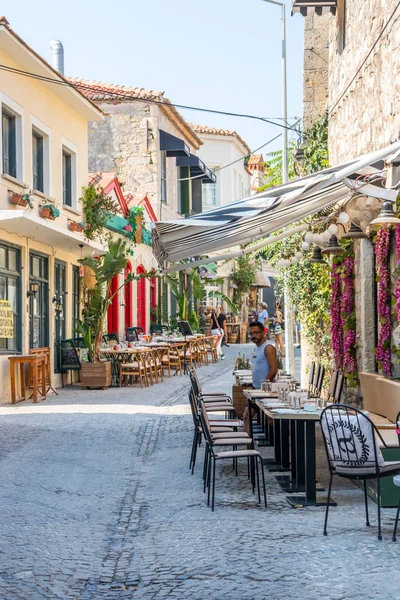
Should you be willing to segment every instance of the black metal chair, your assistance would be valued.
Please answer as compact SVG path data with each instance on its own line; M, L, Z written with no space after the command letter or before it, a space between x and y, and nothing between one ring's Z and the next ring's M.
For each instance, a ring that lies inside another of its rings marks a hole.
M315 361L311 362L310 367L308 383L308 390L310 394L313 393L313 389L315 370Z
M139 327L127 327L126 330L126 340L130 342L134 342L139 340L139 334L143 334L144 332L143 328Z
M150 325L150 333L153 334L157 334L161 335L165 332L168 331L168 326L160 324L154 323Z
M62 379L62 387L64 387L64 373L71 370L71 386L72 384L72 371L81 371L81 362L79 354L77 348L73 339L65 339L60 341L60 368Z
M108 344L110 342L114 342L118 344L119 342L119 336L114 332L110 332L112 333L104 334L103 335L103 339L104 343Z
M255 470L256 478L250 478L254 494L255 488L255 480L257 481L258 497L258 502L261 503L259 471L259 465L261 469L265 508L267 503L264 472L261 454L256 450L249 448L242 450L237 450L237 446L248 446L252 444L252 440L248 436L241 439L239 432L233 437L214 439L211 432L206 410L203 402L201 402L200 411L200 422L204 435L206 444L205 455L205 468L204 491L206 486L208 487L207 505L210 506L210 492L211 494L211 503L212 511L214 511L215 497L216 462L225 459L236 461L240 458L245 458L248 460L255 461ZM232 446L235 449L227 451L215 451L215 446L224 447ZM231 436L228 432L225 436Z
M366 518L366 525L369 526L368 503L366 481L371 480L376 480L377 490L378 519L378 540L382 540L381 529L381 505L380 499L381 493L380 478L400 473L400 461L384 461L383 456L377 442L384 447L388 447L377 428L368 416L355 408L342 404L332 404L323 410L320 417L321 427L330 473L330 478L323 533L327 536L327 525L333 476L337 475L347 479L363 481Z

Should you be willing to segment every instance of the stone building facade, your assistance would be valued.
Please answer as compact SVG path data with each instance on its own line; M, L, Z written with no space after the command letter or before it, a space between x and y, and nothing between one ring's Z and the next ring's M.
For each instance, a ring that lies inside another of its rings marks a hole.
M306 130L324 113L327 107L328 95L328 70L329 48L329 26L331 14L318 15L312 12L305 17L304 30L304 64L303 87L303 129Z

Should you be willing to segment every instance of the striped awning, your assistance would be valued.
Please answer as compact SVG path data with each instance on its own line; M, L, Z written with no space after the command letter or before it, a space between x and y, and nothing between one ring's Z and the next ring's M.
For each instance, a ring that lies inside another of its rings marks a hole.
M357 190L368 196L395 200L398 191L384 188L382 179L385 175L385 160L400 149L400 141L388 147L341 165L321 171L235 202L181 220L161 221L153 224L153 250L161 268L165 269L169 263L210 253L259 240L284 227L316 213L346 198L350 189Z
M337 4L337 0L293 0L292 11L292 15L297 12L300 12L303 16L307 16L310 12L314 12L318 15L321 15L330 12L334 14L336 13Z

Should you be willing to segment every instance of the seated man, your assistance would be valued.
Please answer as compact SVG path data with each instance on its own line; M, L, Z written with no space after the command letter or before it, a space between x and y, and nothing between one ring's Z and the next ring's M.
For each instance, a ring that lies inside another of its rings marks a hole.
M266 379L272 382L274 379L278 370L277 361L277 355L275 347L268 339L263 324L259 321L255 321L250 323L249 327L251 340L256 346L252 364L252 373L253 389L261 389L261 382ZM244 430L249 434L248 410L246 406L243 416L244 426ZM252 417L254 418L258 408L255 403L252 407Z

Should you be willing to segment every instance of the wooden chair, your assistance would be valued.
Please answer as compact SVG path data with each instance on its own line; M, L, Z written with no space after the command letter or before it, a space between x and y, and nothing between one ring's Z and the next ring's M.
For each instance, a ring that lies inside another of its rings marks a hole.
M125 380L126 385L134 379L139 381L142 389L143 388L143 381L146 388L148 386L148 382L146 368L144 364L140 353L139 352L132 355L132 361L127 363L120 363L120 387Z
M158 377L160 377L162 382L163 381L164 373L163 356L164 358L164 349L162 348L153 348L152 351L152 359L154 362L154 367L156 375L157 383L158 381Z
M212 362L214 363L218 362L218 355L217 350L218 336L207 336L206 339L206 344L207 352L211 357Z
M59 392L57 392L52 385L51 372L50 347L44 347L40 348L34 348L29 350L29 355L45 356L46 374L46 395L51 389L57 396ZM31 369L29 369L28 378L29 388L33 389L33 374ZM41 386L41 374L40 370L38 376L39 378L38 385Z
M163 372L163 375L165 375L165 371L168 370L168 376L170 379L171 375L171 366L173 366L171 363L171 350L170 346L163 346L160 350L160 354Z
M184 343L180 344L175 344L171 345L169 352L169 361L170 367L175 368L176 373L179 371L180 376L182 376L182 368L183 360L181 360L181 355L183 352L185 345Z
M199 364L202 366L204 360L204 364L207 365L209 364L208 354L206 345L205 340L205 338L200 338L197 340L198 360Z

